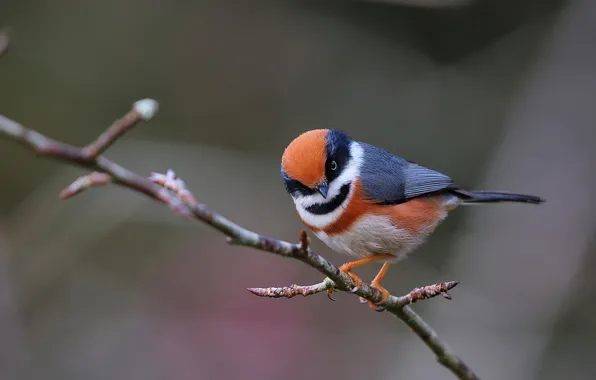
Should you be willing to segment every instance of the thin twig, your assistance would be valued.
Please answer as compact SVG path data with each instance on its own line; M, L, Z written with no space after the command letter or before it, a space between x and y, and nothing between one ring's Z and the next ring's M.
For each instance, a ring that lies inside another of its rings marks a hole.
M95 171L87 175L82 176L78 178L71 184L63 190L60 194L60 199L67 199L76 195L92 187L96 187L108 184L108 183L112 182L112 178L109 174Z
M297 295L308 296L323 292L336 286L328 277L325 280L319 283L308 286L303 286L293 285L286 287L251 288L247 288L251 293L261 297L280 298L292 298Z
M406 305L412 304L418 301L432 298L437 296L441 296L447 299L452 299L448 291L457 286L458 281L451 281L449 282L443 282L414 289L406 295L399 297L391 295L384 304L384 309L400 308ZM327 278L323 281L316 284L305 286L293 285L286 287L250 288L247 289L257 296L273 298L291 298L297 295L307 296L323 292L329 289L335 288L335 284L331 279Z
M129 112L123 117L117 120L103 133L93 142L82 149L84 153L89 159L95 158L106 150L118 139L139 122L143 120L149 120L154 116L158 109L158 103L152 99L145 99L137 102Z
M391 310L391 312L408 325L435 354L438 362L450 370L460 379L480 380L479 378L472 370L453 350L447 343L439 338L437 333L417 314L408 306Z
M310 248L308 238L304 230L300 236L300 242L295 244L267 237L245 229L199 203L185 187L183 182L170 171L165 175L153 173L149 180L99 155L127 131L140 121L152 119L157 110L157 102L149 99L145 99L134 104L130 112L124 117L116 122L92 144L81 148L51 139L12 120L0 115L0 135L21 144L38 155L48 157L91 170L93 172L78 179L61 193L61 198L68 198L91 187L113 183L119 186L133 190L165 204L181 215L206 223L226 236L229 243L248 247L299 260L314 268L327 277L324 282L306 287L295 286L284 288L248 289L252 292L261 296L290 298L299 294L305 296L321 292L330 288L350 292L376 304L380 303L382 296L378 291L365 283L358 287L349 276ZM457 282L446 282L415 289L403 297L390 296L380 307L395 315L407 324L429 347L435 354L439 362L454 373L459 379L479 379L468 366L460 359L446 343L439 339L435 331L406 305L439 295L449 298L447 291L456 286ZM0 50L2 41L0 36Z

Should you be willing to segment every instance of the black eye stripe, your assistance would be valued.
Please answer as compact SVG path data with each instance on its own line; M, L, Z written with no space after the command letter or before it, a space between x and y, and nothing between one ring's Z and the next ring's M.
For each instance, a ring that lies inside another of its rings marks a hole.
M301 195L311 195L315 193L316 191L304 185L300 182L296 180L288 179L284 181L288 193L292 194L297 193Z
M315 190L308 187L303 184L297 180L289 178L282 168L280 171L286 189L289 194L303 195L303 196L315 194Z

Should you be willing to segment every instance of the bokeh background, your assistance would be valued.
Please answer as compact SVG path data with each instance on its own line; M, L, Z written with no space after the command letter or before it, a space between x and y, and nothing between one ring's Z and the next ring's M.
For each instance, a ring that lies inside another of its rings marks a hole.
M51 136L81 145L91 141L138 99L150 96L160 101L161 111L153 122L141 124L108 152L107 156L144 175L173 167L201 201L248 228L294 242L301 227L279 177L279 159L287 143L302 131L315 128L335 128L450 175L466 187L535 193L549 199L543 206L499 205L456 210L417 254L390 270L385 285L397 295L436 281L461 280L452 301L437 298L414 307L484 380L596 379L596 255L594 195L596 191L596 3L592 0L421 0L353 1L205 0L197 1L131 0L77 1L1 0L0 25L12 27L14 46L0 62L0 113ZM166 208L132 192L112 187L90 191L64 203L57 199L58 191L84 171L37 158L12 142L0 141L0 379L261 379L453 379L417 337L391 315L374 313L352 296L338 293L335 304L322 295L288 300L259 299L246 292L246 287L313 283L322 277L301 263L226 244L222 236L200 224L180 219ZM337 265L347 260L314 240L314 247ZM378 265L358 270L364 278L372 278Z

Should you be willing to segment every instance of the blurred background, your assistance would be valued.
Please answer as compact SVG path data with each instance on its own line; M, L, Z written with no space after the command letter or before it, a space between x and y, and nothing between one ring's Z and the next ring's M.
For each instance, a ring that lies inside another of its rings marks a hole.
M173 168L202 202L251 230L294 242L301 226L278 173L283 148L303 130L334 127L409 159L449 174L465 187L534 193L549 199L543 206L505 205L458 209L413 256L390 270L384 285L396 295L436 281L460 280L451 300L435 299L414 307L483 379L596 379L596 255L594 195L596 191L596 2L589 0L394 0L378 1L252 0L150 1L0 0L0 25L12 27L13 50L0 61L0 113L48 135L80 146L92 140L140 98L151 97L160 101L161 111L151 123L143 123L109 150L106 156L144 175ZM129 191L113 187L90 191L64 203L57 199L61 189L85 171L37 158L16 144L0 140L0 379L345 379L453 379L417 337L392 315L374 313L352 296L337 293L335 304L323 296L276 300L253 297L245 287L314 283L323 279L317 272L298 262L226 244L222 236L200 224L182 220L165 207ZM314 240L314 248L337 265L347 260ZM372 265L357 272L371 280L379 266Z

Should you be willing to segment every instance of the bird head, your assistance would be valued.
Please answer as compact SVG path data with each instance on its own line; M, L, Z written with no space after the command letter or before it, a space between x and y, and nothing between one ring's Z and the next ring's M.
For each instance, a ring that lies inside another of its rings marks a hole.
M358 168L361 157L361 148L348 136L344 133L339 131L326 129L318 129L304 132L293 140L286 148L282 156L281 169L281 174L288 192L293 197L295 202L304 201L310 204L319 203L325 203L337 196L343 186L353 181L358 174Z

